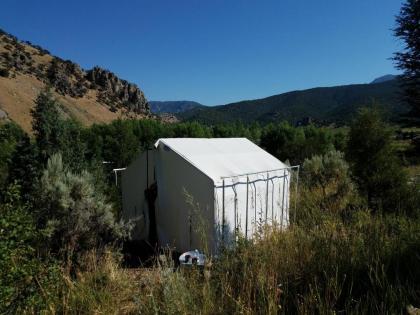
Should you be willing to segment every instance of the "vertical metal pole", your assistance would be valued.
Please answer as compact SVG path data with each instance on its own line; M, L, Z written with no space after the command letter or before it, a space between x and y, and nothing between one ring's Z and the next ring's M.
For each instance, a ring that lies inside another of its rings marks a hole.
M266 204L265 219L265 224L267 224L267 220L268 208L268 191L269 179L269 175L267 172L266 189Z
M272 201L271 206L272 204L271 219L273 223L274 221L274 189L275 191L274 187L275 189L274 181L273 179L269 180L271 181L272 187L272 192L271 197L272 195Z
M283 211L280 211L280 196L282 195L281 191L282 187L281 182L279 177L279 182L278 199L278 203L279 207L278 210L279 220L282 220L283 216ZM282 228L282 221L281 223L281 230Z
M224 241L224 237L225 219L225 180L223 180L222 197L222 242Z
M282 197L282 207L281 224L281 228L283 229L284 212L284 204L285 188L285 182L286 172L284 169L283 174L283 185L282 190L283 188Z
M149 161L148 148L146 151L146 165L147 163L146 168L146 188L149 188Z
M248 223L248 202L249 186L249 177L247 176L246 193L246 215L245 232L245 239L247 239Z
M255 182L253 182L254 190L255 190L254 201L254 215L255 225L257 224L257 190ZM254 231L255 229L255 228L254 226Z
M237 194L235 184L233 184L232 187L232 189L234 193L234 232L235 240L236 242L237 232L237 221L238 217L237 206Z
M192 247L192 215L190 211L189 218L189 245L191 249Z
M300 167L298 164L297 168L296 177L295 196L296 194L295 199L295 204L294 219L294 223L296 223L296 216L297 208L298 192L298 187L299 175Z

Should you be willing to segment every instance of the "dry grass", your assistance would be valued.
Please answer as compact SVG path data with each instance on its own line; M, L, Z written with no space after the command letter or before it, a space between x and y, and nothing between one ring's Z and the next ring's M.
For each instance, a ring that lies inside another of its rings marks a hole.
M398 215L374 215L346 195L346 202L328 204L328 211L319 201L322 194L318 189L301 190L297 220L288 230L282 231L275 227L260 226L260 231L252 241L239 240L235 248L223 251L216 257L211 257L205 269L175 267L170 255L159 256L152 268L124 269L119 265L119 257L109 252L100 257L92 253L86 257L76 277L67 281L63 306L58 305L53 309L62 309L69 314L83 313L92 314L404 314L408 305L420 307L420 254L420 219Z
M130 270L121 268L115 255L108 253L101 257L91 254L85 259L84 270L77 273L76 279L69 280L63 305L54 309L63 309L66 314L267 314L338 314L398 314L404 313L408 305L420 306L419 272L416 267L420 262L418 251L420 247L420 224L407 218L373 216L368 212L360 210L344 221L340 216L317 213L323 218L312 220L322 224L313 224L308 221L293 226L285 232L270 228L262 228L260 236L251 242L240 241L236 249L224 252L203 270L197 269L175 269L170 258L157 260L154 267Z
M82 265L82 269L78 271L75 277L64 276L66 284L63 295L62 303L55 308L59 312L65 314L133 314L138 309L134 299L140 292L137 280L129 270L124 269L119 266L119 259L117 255L109 251L99 256L93 251L85 256Z
M46 84L33 75L19 73L15 73L10 78L0 77L0 109L6 112L9 118L17 123L27 132L31 133L31 117L30 112L34 105L34 101L41 90L46 88ZM68 96L64 96L54 92L53 95L63 106L63 110L66 115L79 121L84 125L90 125L94 123L106 123L119 118L144 118L144 114L131 113L124 109L119 109L115 112L110 111L109 106L97 101L97 90L90 89L83 97L77 98ZM48 68L49 64L54 58L49 54L39 55L38 50L26 44L22 44L26 53L30 53L36 67L41 64ZM1 40L2 36L0 36L0 54L6 51L5 46L5 42Z
M31 117L30 112L34 105L34 101L41 90L45 88L45 84L33 76L19 74L14 78L6 78L0 77L0 108L6 112L9 118L17 123L27 132L31 133ZM102 122L106 123L119 118L142 118L143 116L130 113L124 110L119 110L116 112L111 112L107 106L98 102L96 98L96 91L90 89L87 94L81 98L74 98L53 93L54 97L63 105L63 110L67 116L71 117L79 121L84 125L89 125Z

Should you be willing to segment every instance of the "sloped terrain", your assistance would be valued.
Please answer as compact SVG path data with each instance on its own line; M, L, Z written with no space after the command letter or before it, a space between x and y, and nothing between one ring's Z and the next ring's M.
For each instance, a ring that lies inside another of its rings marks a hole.
M393 119L406 110L398 99L399 87L398 79L375 84L359 84L331 87L323 87L285 93L261 99L243 101L214 107L199 107L179 114L180 118L186 120L195 120L206 123L226 123L240 121L247 123L255 121L266 123L285 120L295 123L308 119L324 123L347 123L359 107L375 104L383 108Z
M108 122L117 118L138 118L151 117L148 103L142 91L135 85L119 78L110 71L95 67L90 70L84 70L78 65L70 61L61 59L52 55L44 49L28 42L22 42L10 34L0 31L0 108L7 118L17 122L26 131L31 132L31 120L30 111L39 92L49 86L58 100L63 105L62 110L64 114L77 120L87 125L97 122Z
M174 114L183 112L200 107L205 107L205 106L199 103L192 101L150 101L149 103L151 112L155 114L169 113Z

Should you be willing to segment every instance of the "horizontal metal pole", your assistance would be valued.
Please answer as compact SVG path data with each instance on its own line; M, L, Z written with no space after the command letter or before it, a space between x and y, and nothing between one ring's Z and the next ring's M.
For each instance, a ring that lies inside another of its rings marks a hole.
M225 176L219 177L222 179L224 179L236 177L240 177L244 176L260 174L270 172L279 171L283 170L296 169L300 167L299 165L294 165L296 166L291 166L283 168L268 170L258 172L248 173L241 174L229 176Z
M265 182L274 179L279 178L283 178L289 176L287 175L283 175L281 176L274 176L269 178L261 179L257 179L253 181L249 181L248 184L259 182ZM245 184L246 186L247 182L235 182L235 183L228 185L225 184L224 186L222 185L220 186L214 185L214 188L222 188L233 187L237 185L244 184Z
M126 167L122 168L116 168L111 171L115 171L114 172L126 170Z

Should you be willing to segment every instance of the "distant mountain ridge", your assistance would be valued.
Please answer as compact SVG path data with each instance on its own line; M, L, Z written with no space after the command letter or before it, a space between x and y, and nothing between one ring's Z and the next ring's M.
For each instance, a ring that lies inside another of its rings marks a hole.
M316 88L279 94L260 99L242 101L219 106L209 107L196 102L184 101L148 102L142 90L136 85L120 78L111 71L97 67L87 70L82 69L78 64L52 55L42 47L22 41L0 29L0 120L10 119L22 126L24 130L31 132L31 109L34 105L34 101L39 92L48 86L52 87L54 95L62 105L62 114L77 120L86 125L102 122L108 122L118 118L158 118L150 112L159 115L161 120L171 122L182 120L194 120L211 124L241 121L247 123L257 122L264 123L286 120L295 123L302 121L313 121L323 123L347 123L358 108L377 102L394 118L406 110L399 102L399 89L398 76L386 75L376 79L370 84L357 84L342 86Z
M296 123L309 117L314 121L324 124L334 123L341 124L347 123L360 107L372 105L372 103L376 103L389 113L391 118L395 118L407 109L399 102L399 81L394 79L374 84L358 84L330 87L322 87L289 92L260 99L242 101L219 106L195 108L176 115L182 120L197 121L209 124L228 123L239 121L246 123L258 122L267 123L286 120L292 123Z
M386 74L388 75L384 75L375 79L371 82L371 84L382 83L388 81L394 80L398 78L398 75Z
M166 113L175 114L187 111L193 109L206 106L197 102L191 101L149 101L149 104L151 112L155 114L161 114Z

